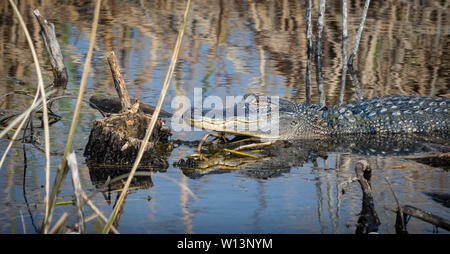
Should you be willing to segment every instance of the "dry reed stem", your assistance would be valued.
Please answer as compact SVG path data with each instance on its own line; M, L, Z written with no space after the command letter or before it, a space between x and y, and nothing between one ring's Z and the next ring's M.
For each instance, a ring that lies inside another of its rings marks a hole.
M22 224L23 230L23 234L26 234L26 228L24 218L22 211L23 210L19 210Z
M392 193L397 205L401 220L402 225L402 229L406 229L404 221L403 210L399 200L398 199L396 194L389 180L388 181L388 177L384 176L385 179L388 184L389 187Z
M100 210L100 209L95 206L94 204L88 197L84 192L81 192L82 196L85 201L91 208L97 216L98 217L106 224L108 221L108 220L103 214ZM112 226L111 228L112 232L117 233L115 234L120 234L116 227Z
M21 25L23 29L29 46L31 51L36 70L38 81L38 89L40 92L43 99L42 103L43 107L43 119L44 129L45 155L46 161L45 172L45 176L46 181L45 186L46 193L45 197L46 209L46 215L48 212L48 204L50 188L50 142L49 129L48 110L47 106L45 88L43 82L40 66L34 46L30 35L21 15L13 1L9 0L10 3L18 17ZM19 127L16 132L21 131ZM14 139L10 140L13 141Z
M35 102L23 113L13 120L13 122L7 126L4 130L6 132L10 130L20 121L22 121L21 122L17 128L10 142L4 152L1 160L0 161L0 168L1 168L12 145L13 141L15 141L18 134L21 129L25 123L32 111L41 104L42 100L42 97ZM53 94L55 92L53 91L48 92L50 93L46 93L49 95ZM1 135L4 135L2 131L0 138L4 136ZM35 98L39 97L37 93Z
M52 234L56 234L59 230L65 223L69 217L69 215L65 212L55 224L53 228L47 233Z
M78 211L79 218L78 229L80 234L86 233L85 232L85 222L83 210L83 206L81 205L83 197L81 193L82 193L82 189L80 179L79 171L77 163L76 156L74 152L71 152L67 158L67 162L72 174L72 181L76 199L76 203Z
M46 164L45 168L46 176L46 182L45 187L46 193L45 197L46 209L46 215L48 212L48 208L49 190L50 182L49 184L50 172L50 146L49 127L48 112L46 100L46 95L39 63L35 49L30 35L21 15L13 1L9 0L9 1L14 11L18 17L20 25L24 31L27 42L30 48L35 66L38 82L38 89L34 100L32 106L35 105L36 100L38 96L38 92L40 92L42 99L43 109L43 113L44 135ZM14 136L8 146L6 151L4 153L0 163L0 168L3 164L4 160L14 141L26 120L31 112L29 109L22 122L15 132Z
M278 141L268 141L270 142L256 143L245 145L240 146L234 149L234 151L237 151L249 149L263 146L269 146L274 144Z
M164 81L159 100L151 119L144 138L140 148L138 152L137 157L134 163L129 176L121 193L107 224L104 229L102 233L108 233L112 224L113 223L118 212L121 207L126 195L132 179L137 168L140 162L144 152L146 146L157 120L167 91L173 74L179 53L186 25L190 7L191 0L188 1L184 15L184 18L182 26L179 32L174 51L172 56L171 61L168 72Z
M92 192L87 195L82 191L81 190L81 194L83 198L80 203L80 206L85 206L83 205L88 204L100 218L103 222L107 223L107 219L101 212L93 203L91 200L98 192L107 190L107 185L112 184L115 180L108 177L108 178L104 184L98 189ZM51 232L56 230L56 224L60 225L64 225L68 219L72 217L78 210L78 208L74 208L70 213L64 213L62 216L55 225ZM111 231L119 235L119 231L113 226L111 226Z
M42 228L42 232L46 233L51 222L52 217L54 208L56 201L56 197L67 171L66 169L67 157L70 152L71 147L76 128L83 99L86 85L86 81L88 76L92 54L95 42L97 28L100 10L101 0L97 0L94 13L94 17L92 25L92 31L90 35L89 48L84 65L82 77L80 85L79 92L71 126L64 154L63 161L57 175L50 199L49 214L45 217Z

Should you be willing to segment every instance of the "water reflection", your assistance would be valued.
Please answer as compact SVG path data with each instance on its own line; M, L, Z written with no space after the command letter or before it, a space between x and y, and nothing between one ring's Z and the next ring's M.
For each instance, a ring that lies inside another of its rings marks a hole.
M189 187L200 199L190 198L187 190L149 175L136 178L136 197L152 196L151 203L128 200L123 210L131 216L123 216L119 229L123 232L185 232L189 233L216 232L292 232L353 233L361 203L359 186L349 185L344 190L338 184L353 176L354 161L365 157L375 169L372 184L376 189L377 211L383 219L379 232L394 232L395 217L384 206L394 207L395 203L383 179L389 177L400 199L448 218L450 214L425 193L449 193L449 176L440 166L435 168L407 159L406 154L440 151L449 145L446 137L444 144L420 141L364 144L346 140L339 143L291 146L273 149L271 160L239 162L243 170L225 171L213 167L208 171L183 170L170 166L164 174ZM201 87L204 95L241 95L252 92L264 95L275 95L294 101L305 101L306 40L305 35L304 2L291 0L273 1L198 1L194 2L174 80L163 109L171 113L170 100L177 95L193 96L193 87ZM390 94L440 96L449 97L449 57L447 2L439 1L371 1L362 40L354 63L366 98ZM107 0L102 3L99 30L86 94L115 94L114 88L104 56L105 52L113 50L117 53L131 96L153 105L159 96L160 89L175 43L177 31L185 6L184 1L119 1ZM89 1L38 1L30 0L17 3L35 43L44 73L44 82L49 85L53 78L39 34L39 26L32 14L33 9L38 8L42 15L54 23L69 74L66 95L76 95L88 44L87 40L92 20L93 3ZM36 205L43 202L43 156L39 150L27 143L28 174L23 173L23 151L20 143L11 154L4 169L5 176L0 178L2 208L0 210L1 232L10 232L22 227L18 210L25 211L29 203L35 220L41 220L42 208ZM9 5L5 2L0 8L0 95L22 89L33 91L36 82L31 56L22 31ZM323 36L323 73L328 106L336 104L338 96L341 64L341 13L339 1L328 1ZM73 99L68 98L54 103L54 111L61 115L62 120L51 127L52 151L59 152L63 150L72 115ZM81 114L74 150L79 153L84 150L93 120L100 115L86 106ZM2 110L19 113L32 101L25 96L15 95L2 98ZM364 0L349 1L349 37L353 39ZM182 144L168 159L169 165L194 152L195 148ZM97 175L85 167L83 182L89 188L94 188L107 169ZM200 140L204 132L182 132L174 134L174 139ZM429 225L412 221L409 227L419 232L431 232ZM352 87L348 85L345 101L356 99ZM56 172L60 156L52 155L52 174ZM69 199L73 193L69 183L60 196ZM32 232L32 219L25 215L27 232ZM111 206L98 199L100 206L108 213ZM313 82L313 102L318 100ZM58 207L57 216L67 208ZM7 142L1 142L0 147L6 148ZM313 14L318 12L315 4ZM26 198L21 196L26 189Z

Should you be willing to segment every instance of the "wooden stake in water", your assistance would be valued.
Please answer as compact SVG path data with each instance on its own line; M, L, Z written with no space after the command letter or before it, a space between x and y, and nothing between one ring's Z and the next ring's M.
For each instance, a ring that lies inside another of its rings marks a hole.
M66 87L68 80L68 76L66 68L64 64L63 58L58 41L57 42L56 35L54 25L53 23L49 22L41 16L39 10L34 10L34 14L39 24L41 29L40 33L42 37L47 51L54 76L54 81L53 83L55 87Z

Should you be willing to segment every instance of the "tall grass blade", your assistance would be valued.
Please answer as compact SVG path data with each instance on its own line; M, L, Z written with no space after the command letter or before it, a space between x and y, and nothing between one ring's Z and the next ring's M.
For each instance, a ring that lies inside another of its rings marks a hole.
M82 77L80 85L78 97L68 137L64 154L63 161L57 174L50 198L49 205L49 212L45 218L42 227L42 233L47 233L49 225L51 222L52 217L54 208L56 201L56 197L61 187L61 185L67 173L66 167L67 161L67 157L70 151L78 120L85 89L86 85L86 81L88 76L92 54L95 42L97 28L101 4L101 0L97 0L94 13L94 17L92 25L92 30L90 36L89 44L89 48L84 65Z
M164 81L159 100L151 120L148 127L144 138L128 178L116 204L104 229L102 233L109 233L110 228L115 219L118 212L121 207L126 195L132 179L142 157L149 138L150 138L152 132L159 115L161 108L173 74L179 53L181 46L182 41L188 18L191 1L192 0L188 0L184 15L184 18L182 26L179 32L174 51L172 56L171 61L168 72Z
M85 223L83 210L82 201L83 198L79 172L76 159L76 155L73 151L72 153L70 153L67 159L67 163L71 171L73 187L75 192L76 201L78 212L79 218L78 229L80 234L86 233L85 232Z
M18 17L20 24L24 31L28 44L30 48L35 66L38 82L38 92L39 90L42 98L43 112L44 135L46 164L45 169L46 181L45 188L46 192L45 196L46 210L46 214L48 214L48 205L50 185L50 144L49 129L48 110L47 106L45 89L40 68L40 66L34 46L30 35L23 19L15 4L12 0L9 0L10 3L15 12ZM15 136L17 135L26 120L26 117L16 131ZM3 164L4 159L6 156L7 152L5 152L0 164ZM11 146L15 138L13 138L8 147L8 151Z

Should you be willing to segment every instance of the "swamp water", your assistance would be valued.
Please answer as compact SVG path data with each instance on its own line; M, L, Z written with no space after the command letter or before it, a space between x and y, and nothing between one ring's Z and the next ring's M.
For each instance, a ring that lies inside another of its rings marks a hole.
M158 172L138 174L128 195L117 228L122 233L354 233L361 209L362 193L358 183L340 184L355 176L354 166L358 160L366 158L373 170L372 183L375 207L381 222L378 233L394 233L396 202L386 181L387 176L401 204L412 205L448 219L450 214L449 208L434 200L429 193L450 194L448 165L433 167L411 160L409 156L420 156L436 147L425 144L386 151L382 149L368 149L363 152L350 149L313 149L305 145L279 149L279 156L266 165L262 162L245 162L242 170L226 170L215 168L194 172L182 170L172 164L195 152L196 147L183 144L174 148L168 155L169 168ZM174 77L163 105L165 111L172 112L171 103L175 96L193 97L194 88L201 88L204 96L235 96L251 93L276 96L293 101L305 101L306 46L305 7L302 1L218 1L194 1ZM444 6L442 1L371 1L355 64L365 97L392 95L417 95L450 97L450 55L448 6ZM95 94L116 94L104 55L112 49L117 53L130 96L155 106L167 70L186 2L169 1L132 1L108 2L102 4L95 48L85 98ZM25 233L36 233L42 222L44 211L45 161L42 130L38 128L35 135L38 142L34 145L16 142L0 172L0 233ZM88 46L94 4L75 1L23 1L18 5L33 38L44 73L45 84L50 84L53 78L37 23L32 13L37 7L45 18L54 23L70 79L65 94L76 97ZM6 0L0 7L0 95L19 90L33 90L36 84L34 66L23 32ZM328 106L336 105L338 99L341 67L341 16L340 1L327 1L323 41L323 74ZM94 120L102 116L84 103L72 148L77 156L84 192L94 191L104 179L86 166L83 153ZM52 182L64 150L76 99L66 98L53 103L53 111L63 118L50 127L51 142ZM58 197L53 223L65 212L70 212L75 206L63 202L76 199L68 176ZM1 109L7 112L22 112L32 100L22 95L12 95L3 99ZM364 1L349 1L349 45L352 45ZM92 200L108 217L118 194L112 186L111 192L100 193ZM409 233L436 233L434 226L412 218L407 225ZM173 132L172 140L199 141L207 131ZM104 224L95 219L87 222L87 233L100 233ZM439 152L449 152L450 140L439 140ZM349 81L345 102L357 99ZM0 150L4 151L10 140L4 139L0 141ZM318 9L314 4L313 13L314 32ZM317 102L317 90L313 79L313 101ZM74 215L67 224L72 225L77 221ZM85 215L91 214L91 209L85 208ZM440 228L438 233L448 233Z

